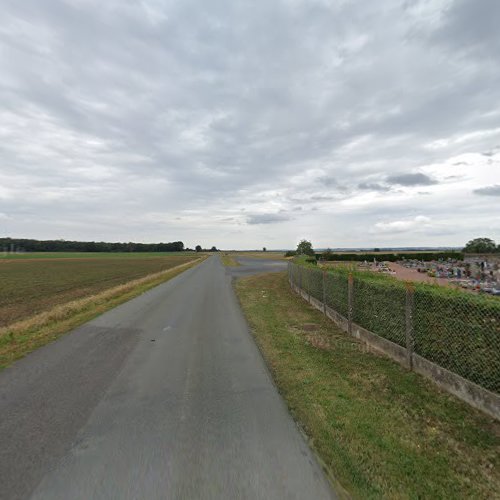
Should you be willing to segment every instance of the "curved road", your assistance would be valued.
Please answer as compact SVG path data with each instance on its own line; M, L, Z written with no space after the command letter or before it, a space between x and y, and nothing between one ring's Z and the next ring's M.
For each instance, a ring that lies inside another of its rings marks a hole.
M231 286L232 273L237 275L283 269L283 263L242 259L245 266L230 271L223 267L218 257L211 257L200 265L101 316L24 358L0 374L0 498L73 499L332 499L333 492L277 391L249 331Z

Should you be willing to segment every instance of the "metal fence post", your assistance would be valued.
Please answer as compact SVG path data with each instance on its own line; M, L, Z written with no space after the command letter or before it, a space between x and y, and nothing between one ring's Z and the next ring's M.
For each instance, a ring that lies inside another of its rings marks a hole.
M348 334L352 334L353 312L354 285L354 281L353 274L349 272L348 281Z
M298 266L299 272L299 287L300 295L302 292L302 266Z
M326 317L326 271L327 270L323 269L322 276L322 290L323 294L322 298L323 304L323 312Z
M408 367L411 371L413 368L414 336L414 287L412 283L406 282L406 303L405 307L406 325L406 339L407 361Z
M308 302L311 303L311 271L309 270L307 270L308 274L308 292Z

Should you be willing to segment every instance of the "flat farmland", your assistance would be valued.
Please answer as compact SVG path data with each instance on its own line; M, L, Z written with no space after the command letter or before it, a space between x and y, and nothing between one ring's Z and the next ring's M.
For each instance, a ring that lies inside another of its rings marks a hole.
M0 328L32 316L73 300L94 295L105 290L154 273L167 270L196 259L197 254L132 254L83 254L79 253L53 254L41 254L16 254L0 259Z
M286 260L284 256L285 251L265 251L267 252L259 251L229 251L228 253L233 257L242 257L255 258L277 260Z
M108 260L119 259L131 259L167 257L180 256L189 256L193 257L199 255L195 252L108 252L19 252L21 253L0 252L0 262L3 260L31 260L35 259L39 260L56 259L104 259Z

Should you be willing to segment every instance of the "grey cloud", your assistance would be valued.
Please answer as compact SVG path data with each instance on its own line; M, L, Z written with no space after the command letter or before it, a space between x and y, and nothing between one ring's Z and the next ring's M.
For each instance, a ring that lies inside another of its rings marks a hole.
M476 0L472 2L468 0L455 0L450 3L448 8L444 11L441 24L431 38L448 46L452 49L468 56L489 57L496 62L500 49L500 41L498 35L498 20L500 16L500 3L496 0Z
M500 185L491 185L493 186L489 186L476 189L474 191L475 194L487 196L500 196Z
M291 220L291 219L288 215L269 213L265 214L258 214L250 215L247 219L247 223L251 225L264 224L269 224L283 222Z
M0 213L9 213L10 220L2 220L2 231L30 236L99 239L162 239L175 230L193 239L210 230L209 220L236 225L242 211L289 214L296 205L307 207L288 226L285 220L271 230L284 246L291 234L308 232L311 203L321 202L321 209L331 214L338 204L358 194L352 186L382 192L389 189L381 179L396 179L395 185L430 185L429 180L401 178L400 165L412 171L463 153L492 151L499 139L490 132L499 126L500 70L480 53L498 57L498 35L493 20L499 2L456 0L442 13L440 3L387 1L384 7L361 0L345 2L287 2L203 0L122 2L118 0L98 1L26 0L22 2L3 2L0 8ZM254 234L260 215L250 215L244 239L234 239L234 245L250 245ZM296 185L289 179L311 172L307 186ZM453 211L429 197L429 210ZM186 221L186 228L167 226L179 216ZM427 9L440 22L429 22L420 12ZM183 218L195 208L202 207L204 214ZM337 224L347 223L348 206ZM443 139L438 150L426 145ZM391 208L377 205L382 217ZM329 219L323 225L324 234L330 233ZM268 192L263 202L256 195ZM132 219L137 221L133 227L124 222Z
M321 176L323 177L319 177L316 179L318 183L323 184L323 185L328 187L337 185L337 182L335 178L327 176Z
M335 197L334 196L326 195L314 195L310 197L309 200L313 202L318 201L331 201L335 199Z
M422 173L415 173L411 174L404 174L388 176L387 181L388 183L393 184L404 186L425 186L437 184L437 181L426 175Z
M379 183L361 182L363 183L358 184L358 188L362 190L378 191L382 192L386 192L390 190L390 187L388 186L383 185Z
M499 153L500 153L500 145L496 145L495 147L488 151L486 151L482 152L482 155L487 157L491 157Z

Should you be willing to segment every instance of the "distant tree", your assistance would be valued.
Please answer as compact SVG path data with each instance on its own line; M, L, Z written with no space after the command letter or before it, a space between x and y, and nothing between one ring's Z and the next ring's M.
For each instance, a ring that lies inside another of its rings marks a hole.
M202 247L200 245L196 245L195 250L197 251L195 252L200 252L202 251Z
M286 257L292 257L296 255L296 251L292 250L288 250L290 251L285 251L287 252L283 255Z
M28 252L127 252L180 252L184 250L184 243L180 241L164 243L104 242L86 241L50 240L18 239L7 238L0 238L0 247L14 248Z
M330 260L330 256L332 255L332 252L330 248L328 248L321 254L321 258L324 260Z
M372 250L375 252L380 252L380 248L377 247Z
M218 251L216 247L214 246L212 246L210 250L210 252L216 252Z
M261 251L266 252L267 251L266 247L263 247L263 250Z
M489 238L477 238L469 241L466 245L463 250L466 253L494 253L499 250L496 245L495 241Z
M301 240L297 246L296 254L299 255L308 255L312 256L314 255L314 251L311 242L304 239L305 240Z

